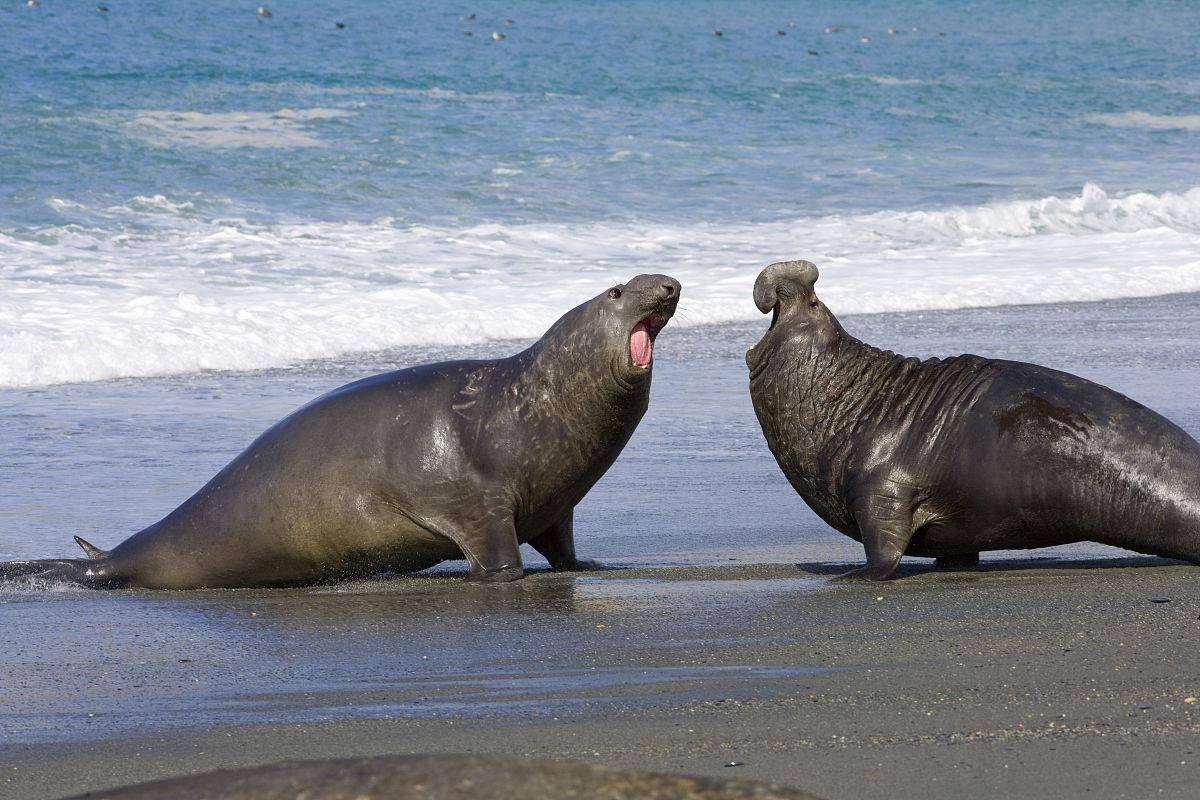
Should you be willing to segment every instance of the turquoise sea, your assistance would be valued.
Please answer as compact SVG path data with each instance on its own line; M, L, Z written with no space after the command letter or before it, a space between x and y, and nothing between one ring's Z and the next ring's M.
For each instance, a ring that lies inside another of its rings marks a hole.
M839 311L892 311L1120 297L1200 289L1200 63L1195 33L1200 12L1192 3L710 2L476 2L465 4L277 2L261 17L254 3L106 0L104 13L90 2L4 0L0 19L0 386L39 386L94 379L266 368L403 345L463 344L536 335L559 313L608 282L648 270L672 272L686 285L683 325L753 319L746 289L760 266L778 257L807 257L827 268L826 288Z

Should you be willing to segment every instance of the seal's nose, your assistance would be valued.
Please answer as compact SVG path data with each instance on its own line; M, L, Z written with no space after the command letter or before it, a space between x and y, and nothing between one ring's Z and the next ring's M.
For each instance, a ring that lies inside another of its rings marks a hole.
M627 290L635 293L641 303L660 308L661 310L672 309L679 300L682 288L680 282L671 276L663 274L641 274L626 283Z

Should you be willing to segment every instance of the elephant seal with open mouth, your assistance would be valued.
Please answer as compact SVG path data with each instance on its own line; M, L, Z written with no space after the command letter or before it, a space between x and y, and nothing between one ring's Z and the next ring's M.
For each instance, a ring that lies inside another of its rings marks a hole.
M805 502L829 525L864 544L868 564L842 577L876 580L889 578L904 555L934 557L951 564L977 563L979 551L1042 547L1090 540L1150 554L1200 562L1200 444L1167 419L1117 392L1075 376L1032 364L967 355L922 361L875 348L851 337L814 293L818 269L806 260L770 264L756 279L753 298L761 312L774 314L768 332L747 354L752 400L765 437L780 467Z
M563 315L533 346L508 358L429 364L370 377L331 391L274 425L177 510L105 553L77 537L89 558L0 563L0 578L31 576L101 588L137 587L178 589L294 585L368 576L383 571L416 571L449 559L467 558L473 581L511 581L524 576L518 545L528 542L557 569L569 570L588 565L576 559L572 525L573 508L618 457L648 407L655 337L674 313L681 289L679 282L665 275L640 275L603 293Z

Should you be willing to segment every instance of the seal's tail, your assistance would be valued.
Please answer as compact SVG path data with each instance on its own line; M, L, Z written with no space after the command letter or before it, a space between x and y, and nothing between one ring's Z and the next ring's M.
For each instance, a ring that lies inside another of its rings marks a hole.
M85 559L52 559L10 562L0 562L0 580L9 580L27 578L74 583L90 588L114 588L121 585L121 581L114 578L109 563L109 554L84 540L76 535L75 540L89 557Z

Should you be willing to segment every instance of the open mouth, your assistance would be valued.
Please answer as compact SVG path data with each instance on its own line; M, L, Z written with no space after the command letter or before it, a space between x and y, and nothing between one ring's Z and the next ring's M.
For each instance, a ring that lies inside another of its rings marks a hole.
M630 356L634 365L644 369L650 366L653 356L653 344L656 337L668 321L661 315L656 313L648 316L638 322L631 331L629 339Z
M777 322L778 322L781 310L781 305L778 300L773 307L772 312L772 319L768 331L773 330Z

